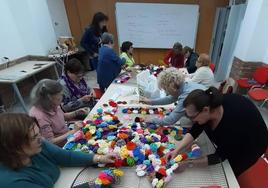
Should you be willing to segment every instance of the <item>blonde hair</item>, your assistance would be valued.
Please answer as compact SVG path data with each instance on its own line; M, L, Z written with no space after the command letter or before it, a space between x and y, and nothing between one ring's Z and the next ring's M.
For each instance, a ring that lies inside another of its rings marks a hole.
M185 77L183 73L179 69L172 67L171 67L164 70L159 74L158 79L158 85L160 89L168 90L168 88L173 87L175 86L178 90L179 88L185 80Z
M200 65L200 67L205 66L209 66L211 62L209 55L208 55L204 53L202 53L201 55L200 53L198 60L197 60Z

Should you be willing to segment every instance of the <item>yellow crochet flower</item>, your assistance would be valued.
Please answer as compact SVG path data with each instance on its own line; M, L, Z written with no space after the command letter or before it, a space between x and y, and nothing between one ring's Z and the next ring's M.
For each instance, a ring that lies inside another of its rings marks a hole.
M118 169L114 169L113 172L115 176L120 177L124 175L124 172L122 170Z
M164 187L164 182L162 178L161 180L159 180L156 186L156 188L160 188Z
M123 159L128 157L129 156L129 152L127 148L125 147L127 146L123 146L120 151L120 153L119 153L121 158L123 158Z
M110 129L114 129L118 127L115 125L109 125L108 128Z
M96 177L95 184L100 185L102 185L102 183L101 179L97 178Z
M183 159L182 155L178 155L178 156L174 158L175 162L179 162Z

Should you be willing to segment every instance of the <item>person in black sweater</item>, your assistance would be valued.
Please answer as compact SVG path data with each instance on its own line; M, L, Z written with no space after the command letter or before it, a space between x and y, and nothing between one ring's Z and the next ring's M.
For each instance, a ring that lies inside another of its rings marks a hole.
M181 142L177 145L176 149L167 156L168 158L175 157L184 149L188 147L204 130L216 147L216 152L207 156L202 157L195 160L187 161L180 167L184 168L188 165L209 165L219 163L227 158L236 176L239 177L244 172L251 168L258 160L262 159L261 156L265 156L265 151L267 155L268 139L268 134L267 127L260 113L254 104L247 98L237 94L226 94L222 95L216 88L210 87L207 91L199 90L195 90L191 92L185 100L183 104L185 108L187 117L192 120L194 124L189 133L187 133ZM266 171L268 171L268 166L266 163Z
M185 65L184 65L188 72L190 74L194 73L197 69L196 64L196 62L199 56L193 49L187 46L186 45L183 49L184 57L186 60Z
M102 44L101 37L101 35L105 32L107 32L107 29L106 24L108 20L108 18L105 14L101 12L97 12L93 17L91 25L85 29L85 31L81 39L80 44L85 50L88 54L89 53L90 58L90 62L91 70L93 70L97 69L98 61L98 51Z

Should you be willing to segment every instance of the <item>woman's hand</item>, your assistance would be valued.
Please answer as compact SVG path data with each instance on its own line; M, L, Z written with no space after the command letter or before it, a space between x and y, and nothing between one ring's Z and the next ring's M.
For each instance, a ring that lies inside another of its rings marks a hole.
M165 156L166 160L170 160L175 158L178 154L178 152L176 149L172 151L167 153Z
M115 159L118 158L118 154L114 153L109 153L105 155L97 155L99 154L94 155L93 162L96 163L106 164L110 163L114 163Z
M189 162L191 161L187 160L184 160L186 161L182 161L178 163L178 168L173 172L178 173L183 172L185 169L189 167L190 163Z
M151 101L149 101L151 100L145 97L140 97L139 102L140 103L146 104L150 104Z
M88 95L84 95L84 96L80 98L83 102L88 102L92 99L93 95L92 97L91 93Z
M82 122L78 121L74 123L74 130L76 131L80 130L83 126Z
M89 95L91 98L96 98L96 94L94 90L95 89L92 89Z
M76 115L87 115L89 113L88 108L81 108L75 111Z

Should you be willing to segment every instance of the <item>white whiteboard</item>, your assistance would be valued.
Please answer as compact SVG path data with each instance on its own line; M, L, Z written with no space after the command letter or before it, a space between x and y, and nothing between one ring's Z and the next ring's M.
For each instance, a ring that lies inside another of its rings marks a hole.
M116 5L116 17L117 31L119 43L120 47L123 41L130 41L134 43L134 48L171 48L175 42L180 42L184 46L186 45L193 48L195 47L195 42L198 24L199 12L199 5L173 4L143 3L125 3L118 2Z

